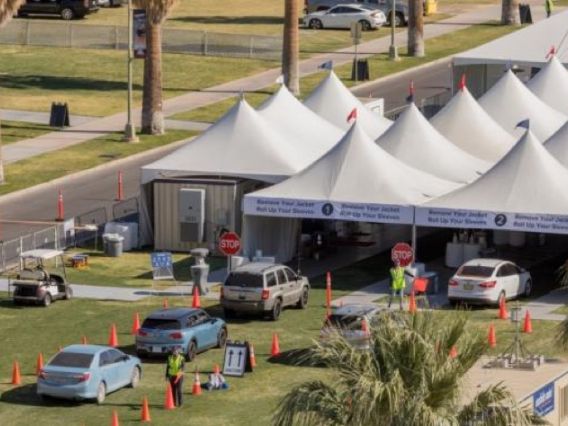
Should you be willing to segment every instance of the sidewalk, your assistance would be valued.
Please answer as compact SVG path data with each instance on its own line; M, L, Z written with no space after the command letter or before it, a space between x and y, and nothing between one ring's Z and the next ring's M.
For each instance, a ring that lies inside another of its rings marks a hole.
M122 131L126 122L126 111L109 116L86 121L64 130L50 133L34 138L17 142L3 147L3 157L5 164L75 145L104 135L110 132ZM166 100L164 104L164 113L166 117L182 112L188 111L229 98L242 91L248 92L261 89L274 83L280 72L279 67L258 74ZM499 19L501 5L489 5L425 26L425 40L456 31L476 24ZM354 46L336 51L315 56L300 63L300 76L312 74L318 71L318 65L331 59L337 65L348 63L353 59ZM386 36L358 45L361 58L388 51L391 36ZM401 46L406 44L406 31L396 34L396 45ZM537 20L542 19L543 14L542 7L534 7L533 19ZM140 108L133 110L134 123L139 126ZM529 0L530 4L541 5L535 0Z

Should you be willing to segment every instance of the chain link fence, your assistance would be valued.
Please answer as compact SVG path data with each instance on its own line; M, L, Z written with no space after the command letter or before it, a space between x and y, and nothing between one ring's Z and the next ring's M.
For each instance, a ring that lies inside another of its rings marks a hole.
M44 46L75 48L126 50L128 41L127 27L117 26L93 25L65 22L51 22L15 19L0 31L0 44ZM278 60L281 56L282 41L280 37L237 34L228 34L170 28L164 28L162 51L169 53L194 54L203 55Z

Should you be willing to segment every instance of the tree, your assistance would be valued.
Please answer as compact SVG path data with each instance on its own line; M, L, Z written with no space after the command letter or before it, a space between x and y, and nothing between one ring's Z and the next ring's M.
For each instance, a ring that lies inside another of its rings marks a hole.
M329 341L315 343L315 348L299 361L313 365L322 365L334 371L330 384L320 381L310 381L294 387L280 402L273 419L275 426L308 425L352 425L369 426L373 425L404 426L411 424L427 426L469 424L528 426L534 420L528 409L518 407L512 395L502 383L481 390L468 404L462 406L463 376L480 358L486 347L483 337L471 331L464 313L435 319L433 313L419 313L412 315L402 312L399 316L385 315L372 327L370 349L366 350L357 349L338 334ZM457 357L453 358L448 354L454 345L459 349Z
M146 33L147 49L144 64L143 95L142 118L142 133L149 134L162 134L165 132L163 112L162 83L162 23L166 20L168 15L178 0L134 0L134 5L146 10Z
M282 73L284 77L284 83L292 93L296 96L300 94L299 79L299 5L298 0L285 0L285 10L283 36L282 65Z
M16 13L20 6L24 0L0 0L0 27L1 27L8 23ZM0 130L0 184L4 183L4 173L3 166L2 149L1 128ZM0 126L1 127L1 121Z
M408 23L408 43L407 48L409 56L420 57L425 57L424 37L423 0L409 0Z
M516 25L520 24L519 7L518 0L502 0L502 8L501 25Z

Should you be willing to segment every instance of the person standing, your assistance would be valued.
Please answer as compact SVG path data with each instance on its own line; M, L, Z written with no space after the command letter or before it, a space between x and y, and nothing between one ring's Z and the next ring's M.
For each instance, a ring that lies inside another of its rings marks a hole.
M550 17L554 7L553 0L545 0L545 9L547 17L548 18Z
M399 295L400 299L400 310L404 309L403 308L403 297L405 286L404 268L401 267L399 262L396 262L394 266L390 269L391 283L391 292L388 303L388 308L390 308L393 300L396 295Z
M166 378L170 383L172 390L175 406L179 408L182 404L183 395L182 393L183 387L183 376L184 362L185 360L180 348L175 348L168 357L166 367Z

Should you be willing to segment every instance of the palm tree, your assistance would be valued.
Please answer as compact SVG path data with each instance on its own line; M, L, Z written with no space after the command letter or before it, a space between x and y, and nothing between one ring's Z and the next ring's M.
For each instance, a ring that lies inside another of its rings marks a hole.
M295 387L281 400L273 419L275 426L308 425L357 425L366 426L377 425L400 426L414 424L426 426L468 424L503 425L529 425L534 419L527 409L518 407L512 395L502 383L483 389L466 406L460 403L464 375L480 358L486 347L483 337L472 332L463 313L441 320L430 313L420 313L413 315L403 313L395 316L386 315L372 328L370 350L356 349L338 334L326 343L315 343L315 348L299 361L326 366L334 371L333 384L317 381L306 382ZM455 344L460 350L455 359L448 355Z
M24 0L0 0L0 27L8 23L16 13L20 6ZM4 183L4 175L2 153L2 147L1 130L0 133L0 184Z
M134 0L134 5L146 10L146 37L147 49L144 67L142 119L142 133L149 134L162 134L165 132L163 112L162 111L163 104L162 93L162 37L161 29L163 23L174 6L177 0Z
M282 67L282 73L284 77L284 83L295 96L300 95L299 78L299 5L298 0L285 0L285 10L283 36Z
M425 57L424 36L423 2L422 0L409 0L408 23L408 43L407 48L409 56L420 57Z
M502 8L501 25L518 25L520 22L519 11L519 7L518 0L502 0Z

